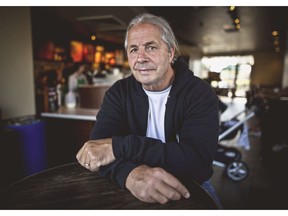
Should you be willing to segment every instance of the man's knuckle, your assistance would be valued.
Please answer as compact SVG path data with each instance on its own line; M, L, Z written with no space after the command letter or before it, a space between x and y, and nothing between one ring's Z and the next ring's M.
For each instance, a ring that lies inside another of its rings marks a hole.
M164 197L162 199L158 201L160 204L165 204L170 200Z
M157 176L161 176L163 172L164 171L160 168L156 167L157 168L153 168L153 170L152 170L154 175Z
M173 193L170 198L172 200L179 200L181 197L181 195L177 193Z
M87 147L88 146L90 142L88 141L84 143L84 147Z
M150 186L148 187L152 187L157 184L158 180L157 182L157 179L153 178L148 178L150 179L147 179L146 183L147 187Z
M140 193L138 195L141 200L146 200L147 198L147 194L146 190L144 190L140 191Z
M168 191L167 193L166 191L166 195L169 199L173 199L174 197L174 193L172 191Z

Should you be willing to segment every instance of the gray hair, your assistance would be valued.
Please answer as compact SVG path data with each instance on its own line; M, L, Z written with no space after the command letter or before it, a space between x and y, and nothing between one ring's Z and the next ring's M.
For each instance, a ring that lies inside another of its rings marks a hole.
M175 50L174 59L178 58L180 54L180 51L178 43L172 30L169 24L164 18L150 14L146 13L137 16L133 19L130 22L127 28L124 45L124 46L127 51L128 41L128 33L131 28L135 25L146 23L154 25L158 27L162 33L162 39L165 44L167 44L168 49L174 48Z

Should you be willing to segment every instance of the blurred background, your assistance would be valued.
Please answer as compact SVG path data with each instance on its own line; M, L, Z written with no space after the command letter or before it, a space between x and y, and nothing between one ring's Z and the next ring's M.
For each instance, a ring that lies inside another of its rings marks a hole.
M124 48L125 31L130 20L140 13L150 13L164 17L170 23L178 41L184 58L195 75L208 82L213 88L226 108L220 113L221 123L227 122L233 119L241 125L235 129L235 135L219 141L220 145L228 148L228 155L233 153L238 155L248 168L234 167L244 173L244 179L229 176L228 163L216 164L212 181L223 203L224 209L288 209L286 195L288 191L287 182L287 134L288 115L287 111L288 87L288 54L287 49L288 7L284 6L149 6L142 7L117 6L49 6L45 7L33 6L0 6L0 93L1 150L4 154L0 162L0 171L5 174L0 178L0 189L24 177L51 167L75 161L75 154L88 138L106 90L117 80L129 76L130 72ZM78 85L75 89L68 83L77 74ZM245 145L238 140L247 134ZM245 119L251 111L253 115L250 119ZM82 79L80 84L79 73Z

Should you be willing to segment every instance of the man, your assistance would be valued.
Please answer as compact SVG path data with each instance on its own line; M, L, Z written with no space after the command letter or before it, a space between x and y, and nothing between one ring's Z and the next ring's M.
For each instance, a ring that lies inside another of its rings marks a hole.
M81 165L92 171L99 170L100 174L114 181L123 188L127 188L134 196L145 202L152 202L165 203L171 200L177 200L183 197L188 198L190 195L188 189L184 185L190 181L195 181L211 189L211 185L208 181L212 174L212 164L217 147L219 130L218 109L219 104L218 99L209 85L200 79L195 77L179 54L179 50L177 42L169 24L164 19L148 14L143 14L133 19L128 26L125 42L128 60L133 76L118 81L107 91L101 108L97 116L97 120L91 134L91 140L85 143L78 153L77 158Z

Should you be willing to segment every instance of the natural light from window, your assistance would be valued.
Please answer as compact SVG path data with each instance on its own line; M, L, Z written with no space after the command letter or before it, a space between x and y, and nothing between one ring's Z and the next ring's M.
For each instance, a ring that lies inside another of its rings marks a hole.
M227 56L207 57L203 57L201 61L201 65L202 71L200 77L208 81L218 94L225 96L234 97L246 97L246 91L248 91L250 86L250 78L252 67L254 64L254 58L251 54L246 56Z

